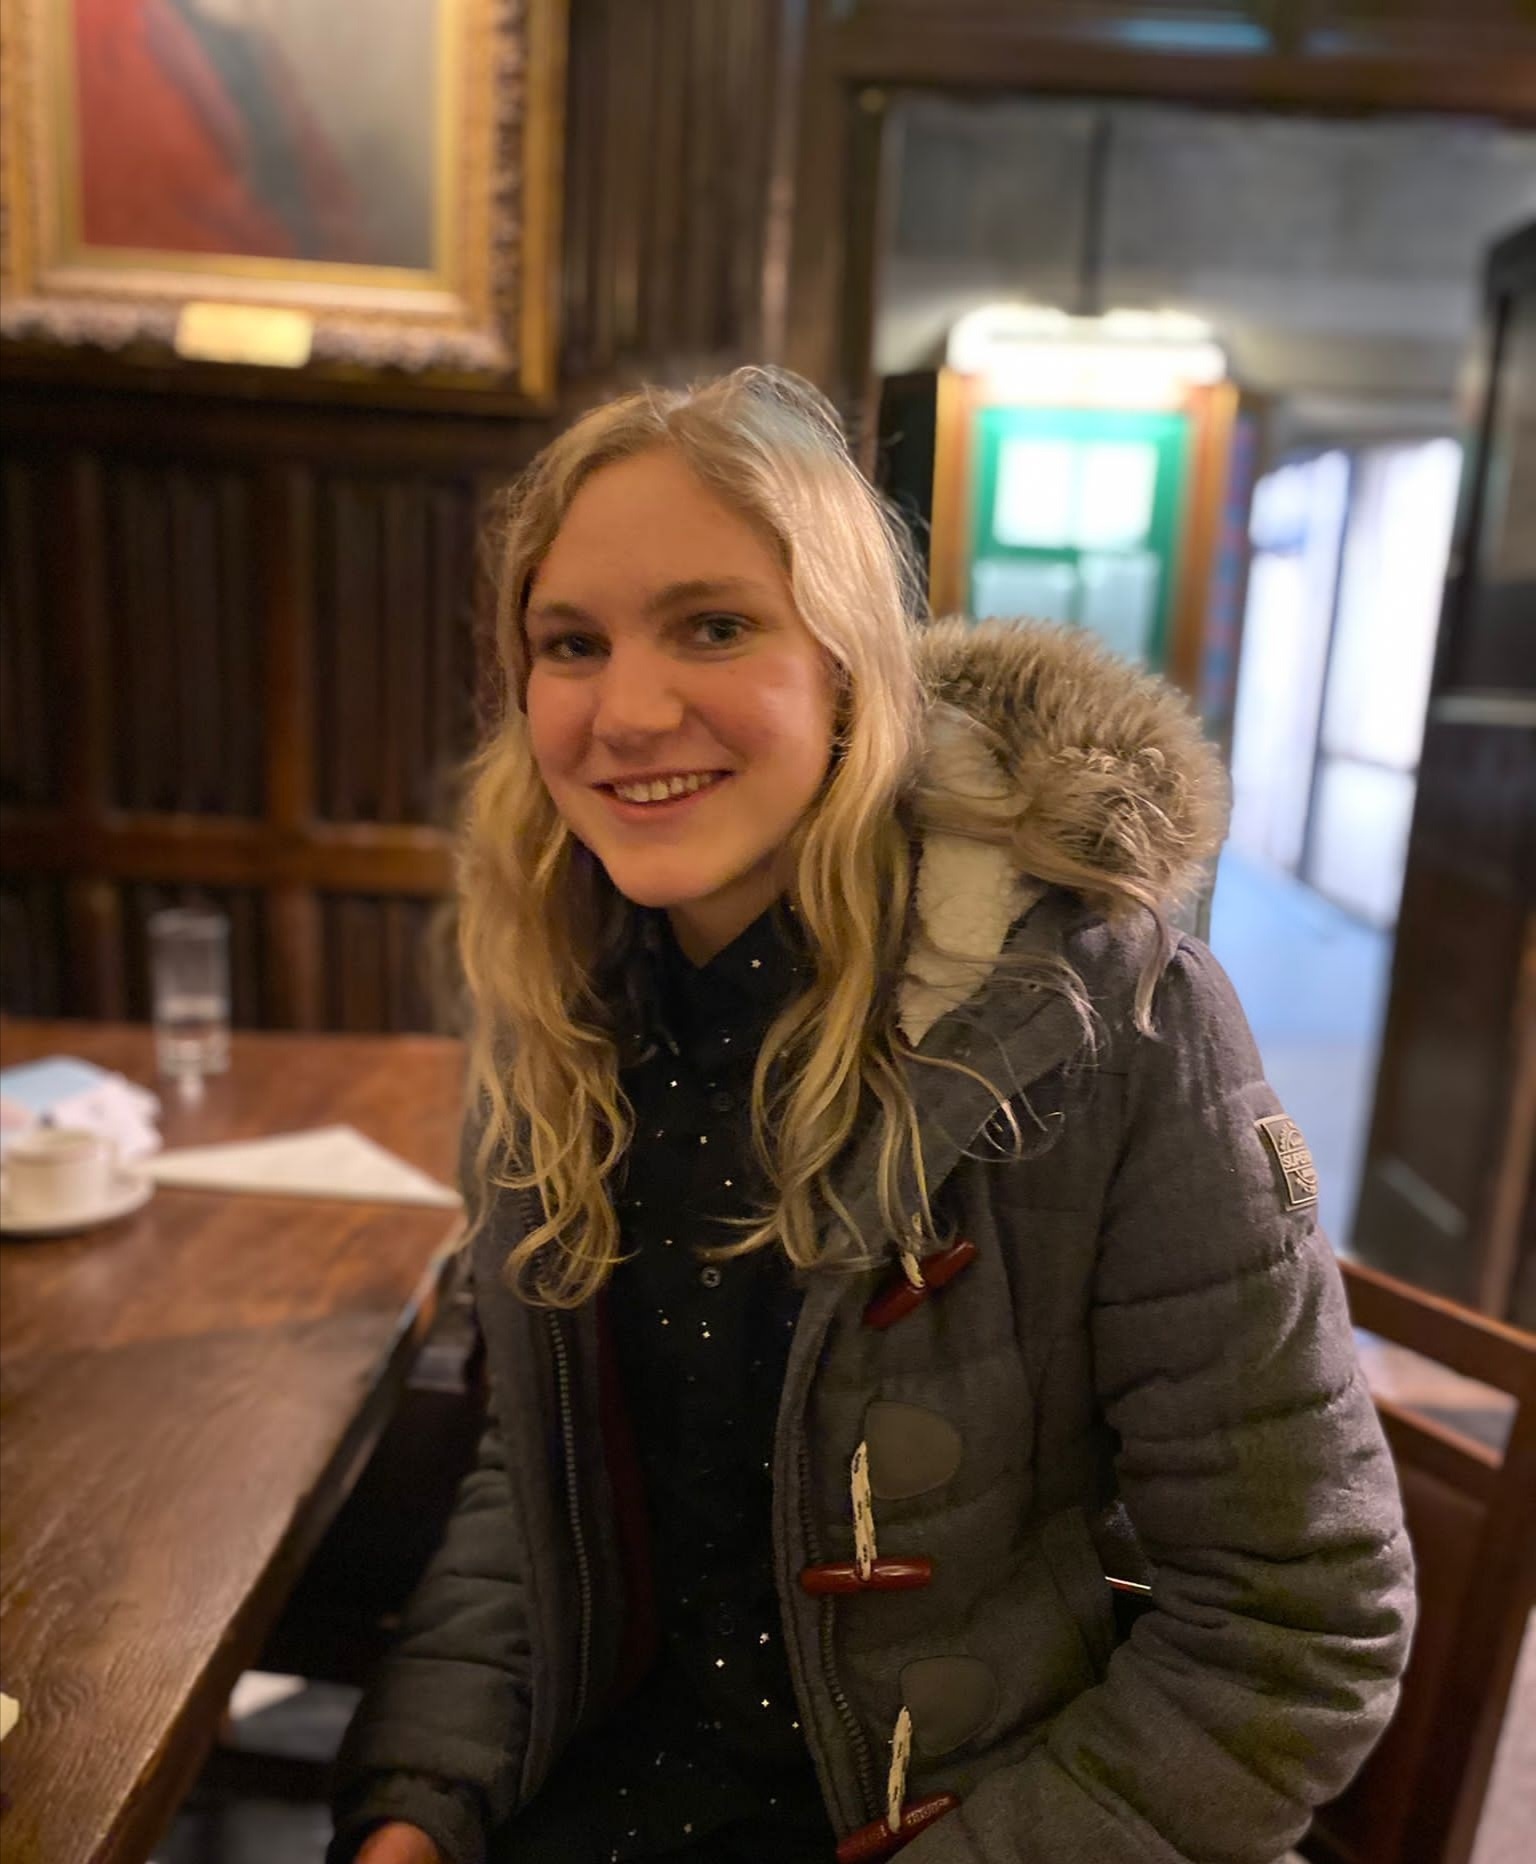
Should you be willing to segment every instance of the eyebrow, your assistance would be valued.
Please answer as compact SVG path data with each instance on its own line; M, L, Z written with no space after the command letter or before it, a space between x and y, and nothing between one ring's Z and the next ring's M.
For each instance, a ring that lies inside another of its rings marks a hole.
M657 614L690 602L720 600L765 593L763 586L749 579L726 578L722 579L694 579L674 582L667 585L647 600L645 607L647 614ZM585 626L597 626L597 618L581 605L563 600L532 603L525 614L528 621L566 621Z
M684 580L667 585L646 603L647 612L655 613L690 602L716 600L763 593L762 586L753 580L742 578Z

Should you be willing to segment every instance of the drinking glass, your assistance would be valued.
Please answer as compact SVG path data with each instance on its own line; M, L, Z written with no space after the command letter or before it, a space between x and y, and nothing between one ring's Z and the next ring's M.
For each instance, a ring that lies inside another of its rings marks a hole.
M148 926L157 1061L161 1074L190 1083L228 1070L230 1005L227 917L215 910L177 908L152 914Z

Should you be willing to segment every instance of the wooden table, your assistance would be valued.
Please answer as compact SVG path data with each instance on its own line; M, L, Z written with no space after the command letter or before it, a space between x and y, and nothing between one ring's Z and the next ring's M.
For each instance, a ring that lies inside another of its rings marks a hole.
M143 1864L204 1759L233 1684L254 1659L303 1565L377 1442L453 1270L457 1212L419 1206L161 1189L140 1213L85 1236L0 1243L0 1686L21 1701L21 1720L0 1750L0 1851L8 1864ZM188 1108L164 1091L167 1145L221 1141L346 1122L431 1174L452 1183L462 1091L462 1052L446 1039L235 1035L230 1074L209 1083L202 1105ZM53 1053L77 1055L154 1086L150 1032L125 1026L8 1023L0 1033L0 1057L7 1065Z

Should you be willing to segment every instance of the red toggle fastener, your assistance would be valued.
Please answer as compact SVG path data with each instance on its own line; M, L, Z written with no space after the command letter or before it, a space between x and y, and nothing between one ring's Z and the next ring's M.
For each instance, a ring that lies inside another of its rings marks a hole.
M864 1325L882 1331L911 1313L935 1291L943 1287L977 1259L979 1252L974 1244L961 1239L945 1251L923 1258L919 1266L923 1281L922 1289L914 1287L904 1275L897 1275L871 1300L864 1313Z
M893 1855L934 1822L959 1806L959 1797L952 1793L944 1793L909 1802L904 1808L899 1832L892 1833L887 1822L882 1819L858 1829L839 1842L836 1849L837 1864L874 1864Z
M799 1574L799 1583L805 1592L814 1596L839 1595L873 1592L919 1589L931 1584L932 1562L926 1555L910 1558L876 1558L867 1579L860 1576L856 1562L839 1562L808 1566Z

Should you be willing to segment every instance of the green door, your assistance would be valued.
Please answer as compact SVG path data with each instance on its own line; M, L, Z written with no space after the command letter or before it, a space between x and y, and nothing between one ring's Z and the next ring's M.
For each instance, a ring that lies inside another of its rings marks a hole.
M979 411L975 431L969 609L974 616L1056 620L1090 629L1122 655L1160 671L1165 669L1176 554L1189 452L1189 417L1176 413L995 406Z

